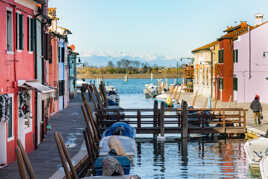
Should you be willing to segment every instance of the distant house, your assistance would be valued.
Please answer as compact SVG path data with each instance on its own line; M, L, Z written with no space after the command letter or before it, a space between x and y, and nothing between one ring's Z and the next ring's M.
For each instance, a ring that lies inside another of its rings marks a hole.
M268 103L268 97L267 93L268 89L268 38L268 21L262 23L262 19L263 15L256 14L256 18L257 22L248 32L243 34L237 38L234 42L234 100L240 103L247 103L251 102L254 98L256 94L258 94L262 103Z
M197 93L207 98L215 98L215 92L214 85L215 79L214 72L214 68L213 68L216 63L218 63L218 57L219 43L218 41L214 41L214 42L207 44L196 49L192 50L192 52L194 56L194 84L193 82L194 93Z

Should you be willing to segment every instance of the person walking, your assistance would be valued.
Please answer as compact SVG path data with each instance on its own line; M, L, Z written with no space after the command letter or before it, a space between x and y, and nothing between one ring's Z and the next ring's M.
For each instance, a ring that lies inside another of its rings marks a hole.
M260 102L260 98L259 95L256 95L254 99L251 103L250 106L251 110L253 110L254 114L254 121L256 125L262 124L261 123L262 107Z

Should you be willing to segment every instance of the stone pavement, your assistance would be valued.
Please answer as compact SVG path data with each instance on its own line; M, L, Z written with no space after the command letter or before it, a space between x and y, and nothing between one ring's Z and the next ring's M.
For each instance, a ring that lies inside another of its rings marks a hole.
M69 106L65 109L57 113L49 119L49 124L53 128L48 133L46 137L44 142L41 143L38 147L38 149L30 153L29 156L31 162L37 178L40 179L47 179L51 176L61 167L61 163L56 144L54 138L54 132L57 131L61 133L64 139L65 144L67 145L69 150L72 157L80 150L81 145L83 142L83 135L82 131L85 126L80 107L82 103L80 95L71 101ZM7 167L0 170L0 179L15 179L20 178L16 161Z

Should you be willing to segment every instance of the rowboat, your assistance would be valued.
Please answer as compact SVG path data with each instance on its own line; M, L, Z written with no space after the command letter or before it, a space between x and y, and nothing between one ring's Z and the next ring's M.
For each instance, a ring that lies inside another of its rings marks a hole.
M247 141L244 146L244 148L246 155L247 160L251 169L255 171L259 171L260 167L260 162L264 156L266 150L268 146L268 138L262 137L260 137L255 139Z

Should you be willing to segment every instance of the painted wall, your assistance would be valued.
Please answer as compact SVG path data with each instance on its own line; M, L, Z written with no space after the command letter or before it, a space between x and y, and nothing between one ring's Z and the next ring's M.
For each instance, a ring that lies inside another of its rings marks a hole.
M247 102L251 102L254 98L256 94L260 95L260 101L263 103L268 103L268 97L267 93L268 89L268 80L265 79L268 77L268 54L265 54L265 58L262 53L268 51L268 35L267 37L268 29L268 24L265 24L239 37L234 43L234 49L238 49L238 63L234 63L234 74L238 79L237 102L242 103ZM251 64L250 61L250 56L251 58Z
M218 83L218 79L216 82L216 91L218 95L218 99L220 99L219 96L221 96L221 100L224 102L228 102L231 96L232 99L233 93L233 40L231 39L224 39L220 41L220 46L219 48L224 50L223 56L224 63L222 64L223 66L223 75L219 77L223 78L223 85L222 94L217 84ZM218 94L221 93L221 95Z
M0 77L0 94L13 94L14 99L13 114L13 133L14 137L10 139L6 139L7 141L7 154L6 158L8 163L15 161L15 152L16 140L18 137L18 113L17 115L18 107L18 93L17 80L34 80L34 52L28 52L27 45L28 29L27 20L27 16L29 15L33 16L35 10L28 8L29 7L34 7L35 5L34 1L24 0L18 1L20 0L14 1L11 0L7 2L17 6L12 6L7 3L0 1L0 39ZM19 51L15 49L16 41L16 14L15 14L18 9L24 16L24 41L23 43L24 49ZM12 11L13 17L13 48L12 52L7 52L6 45L7 38L6 37L7 32L6 13L7 8ZM34 148L33 138L35 125L34 120L34 102L33 104L33 117L32 126L33 130L25 138L27 144L26 147L26 152L31 152ZM27 5L26 7L21 4L32 2L31 6ZM8 126L6 123L6 130Z

